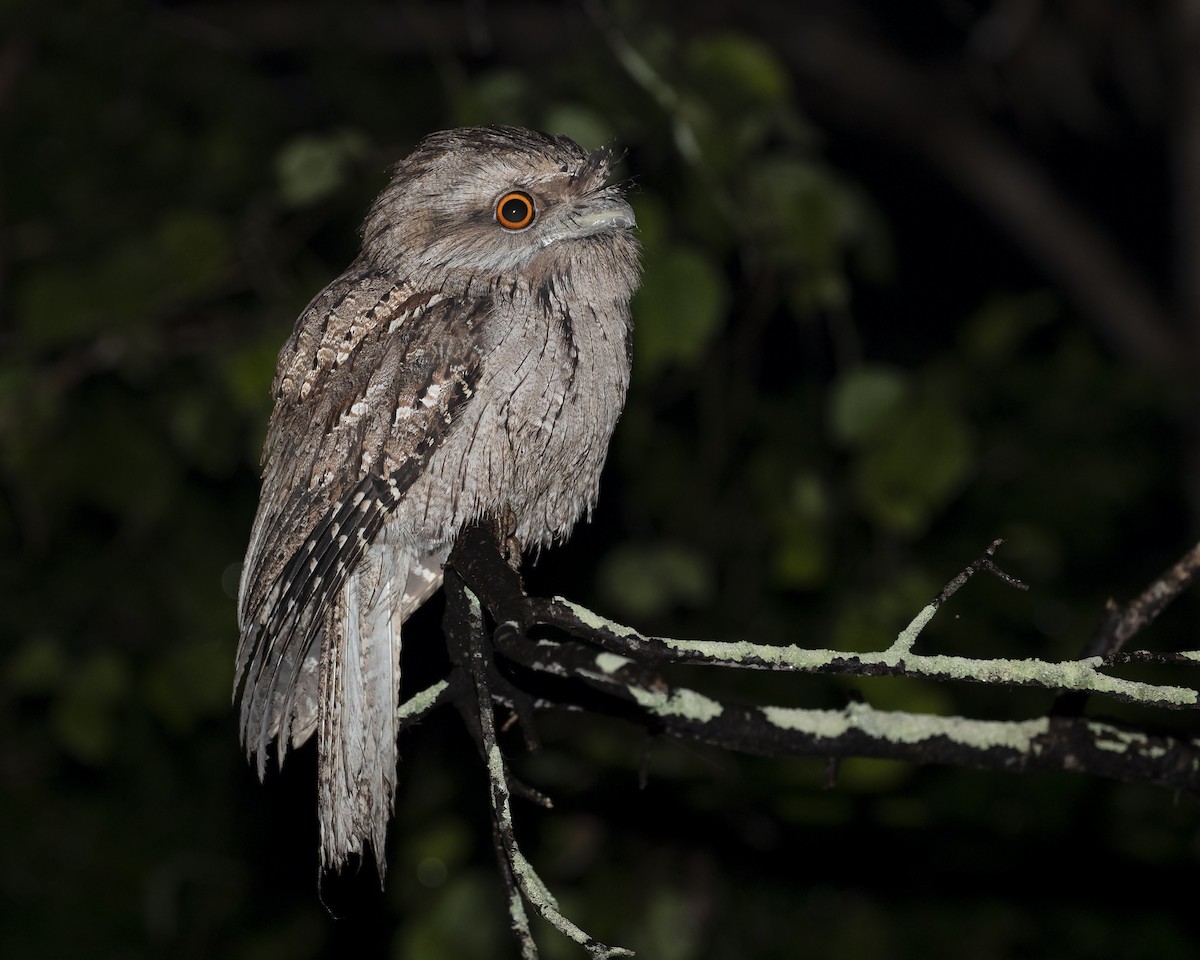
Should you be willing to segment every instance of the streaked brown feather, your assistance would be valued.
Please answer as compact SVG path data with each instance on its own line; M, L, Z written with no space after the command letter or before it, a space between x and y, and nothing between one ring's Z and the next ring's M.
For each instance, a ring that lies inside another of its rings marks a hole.
M263 489L246 559L239 598L240 639L236 669L243 742L263 773L272 739L279 757L317 732L322 865L338 866L371 844L382 876L384 837L394 795L401 625L440 585L442 564L459 529L481 515L512 516L514 537L527 548L563 539L595 502L600 471L629 380L630 300L639 271L631 214L618 189L607 185L607 154L588 154L569 140L512 128L486 127L434 133L403 161L367 216L359 259L309 304L281 352L274 387L276 401L267 436ZM538 216L526 231L506 231L495 221L494 201L513 188L534 196Z

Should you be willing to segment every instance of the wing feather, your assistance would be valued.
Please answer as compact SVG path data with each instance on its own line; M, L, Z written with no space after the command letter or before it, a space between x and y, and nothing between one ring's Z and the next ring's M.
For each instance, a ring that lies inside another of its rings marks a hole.
M241 693L240 733L248 752L256 754L260 775L265 769L268 743L275 737L280 763L287 749L297 688L307 663L310 671L330 606L432 454L444 440L480 377L482 359L469 330L486 313L486 304L419 292L378 275L351 270L339 282L354 289L331 294L337 283L311 303L281 354L262 495L245 563L239 600L240 637L234 688Z

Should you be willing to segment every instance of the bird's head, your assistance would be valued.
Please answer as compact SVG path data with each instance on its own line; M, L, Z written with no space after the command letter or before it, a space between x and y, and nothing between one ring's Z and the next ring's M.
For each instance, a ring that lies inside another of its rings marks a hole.
M610 155L606 150L589 153L570 139L519 128L490 126L447 130L429 136L395 168L392 180L373 206L363 226L363 255L368 263L404 277L421 276L426 286L431 280L456 290L527 283L534 290L545 281L609 285L611 293L627 299L638 279L638 253L634 214L619 187L608 184Z

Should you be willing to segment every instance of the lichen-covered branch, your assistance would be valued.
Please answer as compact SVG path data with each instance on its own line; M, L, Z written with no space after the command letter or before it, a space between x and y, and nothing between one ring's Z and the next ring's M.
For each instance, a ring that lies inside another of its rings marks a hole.
M498 743L493 712L497 698L514 704L521 694L510 690L506 697L498 698L492 688L504 684L495 671L491 645L487 642L484 614L478 598L452 571L446 578L448 603L445 624L454 673L445 690L462 694L457 703L484 756L491 793L494 833L501 870L507 889L511 927L520 947L523 960L536 960L539 954L530 929L525 907L526 902L557 931L582 946L593 960L633 955L631 951L599 942L564 915L547 887L523 853L516 838L511 809L511 786L507 765ZM437 694L430 695L431 687L407 713L415 716L423 705L437 701ZM457 678L470 678L469 691Z
M1156 734L1080 717L1041 717L1013 722L877 710L865 703L852 703L839 710L733 705L691 689L671 685L640 662L578 643L531 642L523 649L511 634L503 652L531 669L582 680L590 689L603 691L620 704L605 711L639 723L655 733L764 756L783 757L865 757L1008 771L1049 770L1080 773L1125 781L1147 782L1200 794L1200 739Z
M934 603L925 607L887 650L871 653L858 653L793 645L780 646L742 641L684 640L647 636L562 598L529 599L533 623L556 627L602 646L608 651L651 664L703 664L723 667L771 671L864 676L902 676L1102 694L1113 699L1162 708L1194 708L1200 705L1200 693L1192 688L1168 685L1157 685L1114 677L1102 671L1113 662L1129 662L1129 658L1095 656L1078 660L1055 662L1032 659L988 658L914 654L911 650L913 641L938 611ZM1200 651L1169 655L1162 662L1190 658L1200 661Z
M401 723L411 724L442 703L455 702L471 727L488 771L498 855L508 891L512 925L526 960L537 957L525 912L525 903L594 958L627 955L627 951L600 943L567 919L520 850L513 829L509 797L516 791L548 805L541 795L512 781L495 736L494 704L508 704L526 729L526 743L535 746L532 714L550 709L587 710L625 718L652 733L768 757L867 757L1010 771L1059 771L1150 783L1200 795L1200 738L1107 723L1057 709L1042 717L1008 721L878 710L860 701L834 710L731 703L670 682L661 670L678 664L701 664L728 669L866 676L890 675L964 681L1008 687L1031 686L1176 710L1200 706L1200 693L1191 686L1149 683L1110 675L1109 668L1130 663L1200 664L1200 651L1165 654L1115 651L1071 661L962 657L914 653L914 644L942 605L977 572L988 572L1021 589L1025 586L999 569L993 560L999 540L947 584L884 651L860 653L739 641L682 640L644 635L562 598L528 598L514 569L505 561L490 523L477 523L459 538L447 569L447 641L454 667L449 678L411 697L401 707ZM1189 580L1200 557L1197 547L1131 604L1119 633L1145 625Z
M1035 659L975 658L913 653L916 640L944 602L975 572L987 571L1023 587L994 566L995 542L922 610L885 651L862 653L737 641L678 640L644 635L562 598L544 599L525 596L515 572L501 561L491 531L481 524L462 537L451 561L499 623L493 638L499 654L535 673L563 680L556 699L539 702L539 708L570 705L622 716L662 734L770 756L865 756L1011 770L1052 769L1166 785L1199 792L1200 742L1190 738L1127 729L1075 716L1049 716L1023 721L994 721L879 711L860 703L835 711L736 705L717 701L697 691L671 686L658 671L671 664L705 664L723 668L869 676L892 675L1095 694L1156 708L1187 709L1200 706L1200 694L1193 687L1150 683L1112 676L1105 670L1115 664L1150 661L1200 663L1200 651L1161 655L1136 651L1055 663ZM532 639L529 632L538 626L556 628L571 639Z

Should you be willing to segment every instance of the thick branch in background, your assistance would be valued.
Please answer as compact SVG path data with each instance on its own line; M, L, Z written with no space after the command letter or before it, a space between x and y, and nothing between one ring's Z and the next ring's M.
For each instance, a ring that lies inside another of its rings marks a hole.
M1107 339L1122 353L1147 366L1162 369L1175 368L1189 357L1167 309L1100 226L1074 207L1035 162L939 88L937 82L862 33L850 30L828 17L820 17L789 33L786 49L801 81L805 100L824 107L846 124L864 128L924 156L993 218L1066 290Z

